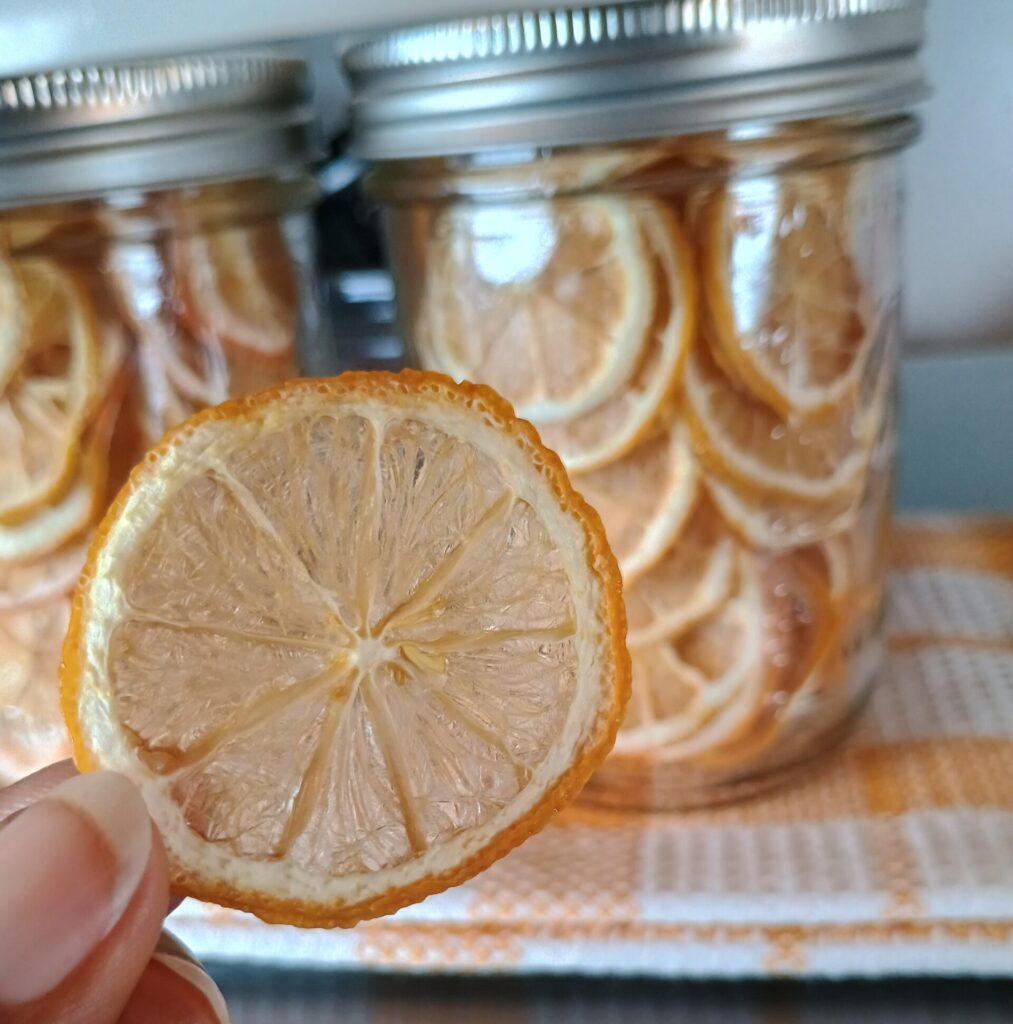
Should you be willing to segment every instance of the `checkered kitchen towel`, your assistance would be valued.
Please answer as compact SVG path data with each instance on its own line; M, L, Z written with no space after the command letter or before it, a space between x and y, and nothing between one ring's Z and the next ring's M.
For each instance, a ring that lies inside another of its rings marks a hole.
M862 723L848 742L807 778L768 797L709 811L648 815L576 808L473 881L391 916L347 931L309 931L265 925L248 916L187 901L172 922L180 937L204 957L298 965L480 972L569 972L728 977L936 974L1013 975L1013 524L924 521L907 523L896 531L890 595L888 671Z

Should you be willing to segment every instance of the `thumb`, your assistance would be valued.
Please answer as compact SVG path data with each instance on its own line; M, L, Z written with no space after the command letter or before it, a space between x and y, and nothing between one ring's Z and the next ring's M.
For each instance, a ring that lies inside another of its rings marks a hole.
M0 1020L16 1022L38 1021L107 1024L116 1021L152 955L169 903L165 852L138 790L124 777L107 771L70 778L0 828Z

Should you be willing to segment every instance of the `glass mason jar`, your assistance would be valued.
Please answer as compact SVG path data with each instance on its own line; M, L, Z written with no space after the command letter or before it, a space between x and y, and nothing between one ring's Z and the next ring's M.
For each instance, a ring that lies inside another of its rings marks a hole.
M915 54L922 30L919 4L900 2L836 5L833 19L801 1L766 10L684 1L564 12L557 18L517 15L403 33L350 52L359 149L375 161L370 188L383 205L403 331L418 364L496 387L559 454L575 486L599 512L623 572L634 692L613 754L584 791L587 798L611 805L664 808L715 802L761 789L802 767L846 733L881 668L883 586L893 452L893 380L899 325L899 152L917 132L905 108L922 89ZM728 18L702 25L703 9Z
M316 190L306 167L314 152L305 67L298 61L222 56L50 73L0 83L0 421L0 786L69 752L59 711L56 672L70 601L92 530L133 465L169 428L200 408L260 389L296 375L298 345L318 331L310 205Z

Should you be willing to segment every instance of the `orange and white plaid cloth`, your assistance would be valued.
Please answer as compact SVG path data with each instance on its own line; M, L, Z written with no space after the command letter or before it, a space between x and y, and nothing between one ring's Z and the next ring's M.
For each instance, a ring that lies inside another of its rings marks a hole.
M1013 523L908 522L895 532L888 622L889 661L884 679L855 734L806 779L767 797L713 810L651 815L572 808L543 832L472 881L392 916L345 931L309 931L265 925L243 914L187 902L177 912L171 925L201 957L295 965L480 972L571 972L693 977L948 975L1013 975Z

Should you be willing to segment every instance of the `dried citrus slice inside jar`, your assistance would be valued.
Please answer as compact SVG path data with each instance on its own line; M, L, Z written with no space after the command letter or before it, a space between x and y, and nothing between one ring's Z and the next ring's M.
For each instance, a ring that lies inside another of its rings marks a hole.
M763 595L761 622L763 642L762 688L751 715L740 720L737 729L717 742L701 745L698 737L694 737L694 760L714 766L739 763L761 755L777 741L785 724L796 711L795 703L834 657L839 656L840 618L834 602L824 559L811 548L772 555L760 553L754 557Z
M846 404L818 417L782 416L744 390L718 366L705 337L693 345L684 373L685 416L702 460L720 475L725 475L753 489L801 500L825 500L849 489L853 492L861 488L876 429L876 419L883 412L878 407L859 413Z
M543 440L559 454L568 470L575 472L595 469L623 456L654 429L674 391L696 326L696 287L689 244L676 217L661 205L644 209L642 220L656 282L654 313L645 346L631 378L599 404L587 412L561 423L537 423Z
M605 198L589 200L450 207L436 222L422 311L427 323L420 336L428 340L434 365L458 379L479 380L494 387L513 403L519 415L540 422L556 422L586 412L621 387L631 375L646 344L651 323L654 281L635 206Z
M670 637L710 614L725 601L734 583L737 544L711 505L704 499L698 501L685 528L662 558L648 571L625 587L625 597L629 626L628 640L631 647L648 645Z
M23 607L0 609L0 786L12 782L43 765L68 756L70 746L66 728L60 714L57 674L61 641L67 628L70 603L66 595L60 595L45 602Z
M9 610L36 607L70 591L77 581L85 561L87 546L87 538L77 538L41 557L26 561L20 560L0 561L0 612Z
M4 391L11 377L17 369L29 341L29 333L24 330L25 308L24 299L14 264L6 259L0 259L0 394Z
M28 518L12 524L0 522L0 579L9 564L44 558L78 537L95 522L105 504L109 457L109 446L122 395L117 393L108 397L98 411L94 421L85 432L81 452L69 483L59 498L40 508Z
M627 718L616 746L617 755L665 747L665 757L689 757L733 738L752 716L763 694L763 600L756 571L744 553L737 558L735 589L729 599L679 636L636 651L634 657L634 689L630 707L638 709L636 718Z
M17 523L60 495L73 473L79 449L79 441L99 378L97 329L89 298L72 276L45 259L20 260L17 269L19 291L24 307L23 330L26 336L13 369L8 370L6 385L0 393L0 522Z
M199 414L174 431L140 464L99 528L75 600L61 671L64 707L80 766L120 769L139 784L167 844L176 884L191 894L253 911L266 919L308 925L343 924L387 912L465 879L537 830L580 787L611 746L630 687L619 573L597 516L572 488L557 459L493 392L433 374L405 372L297 382Z
M817 412L844 400L856 390L874 333L849 249L848 185L841 172L830 183L822 171L818 189L812 176L793 184L760 177L735 183L717 192L704 218L703 282L715 328L715 336L721 355L755 394L774 407L782 415Z
M694 506L698 488L698 471L687 432L674 420L653 437L640 444L625 456L600 469L571 477L574 485L601 515L611 547L618 560L626 586L655 565L667 552L685 524Z
M634 680L630 709L616 744L615 759L647 753L664 761L684 761L709 765L736 763L761 753L775 740L793 699L834 651L839 634L825 569L811 549L774 556L740 549L736 556L734 585L728 598L709 614L671 638L632 648Z
M299 304L298 287L288 243L276 220L265 220L243 226L202 229L184 212L180 213L181 228L170 244L172 273L180 308L193 335L201 341L209 336L224 346L232 346L247 353L272 358L288 358L296 343Z
M863 499L862 490L846 490L822 500L801 502L775 493L765 493L742 485L737 481L712 474L705 474L705 485L710 498L730 527L747 543L776 550L808 544L835 537L854 523Z

